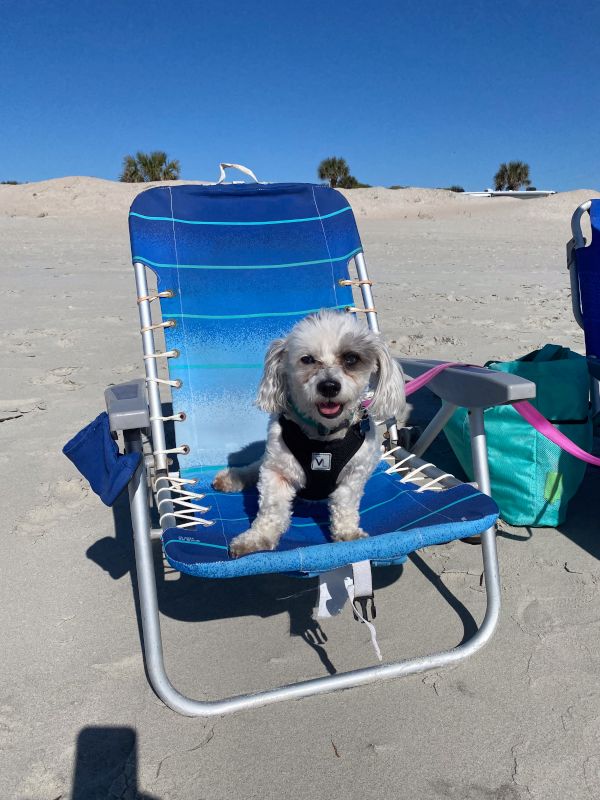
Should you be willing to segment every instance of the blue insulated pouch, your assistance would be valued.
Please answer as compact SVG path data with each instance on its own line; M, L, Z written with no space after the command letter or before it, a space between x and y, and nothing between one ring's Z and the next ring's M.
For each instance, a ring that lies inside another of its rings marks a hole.
M105 411L78 433L64 446L63 452L88 481L92 489L106 505L112 506L131 479L141 459L141 453L120 454L116 443L111 436L108 414Z

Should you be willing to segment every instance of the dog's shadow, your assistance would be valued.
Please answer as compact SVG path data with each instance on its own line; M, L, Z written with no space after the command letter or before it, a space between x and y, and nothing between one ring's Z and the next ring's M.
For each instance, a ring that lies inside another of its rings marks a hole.
M327 636L313 615L318 593L318 582L316 578L296 578L282 574L261 575L230 579L216 579L206 580L175 572L164 562L159 546L154 549L159 605L162 614L181 621L197 622L250 616L266 618L285 613L289 616L289 636L299 636L316 652L324 667L332 675L336 670L326 651ZM402 565L374 569L373 578L374 591L396 582L402 573Z
M228 579L203 579L174 571L164 557L159 539L152 542L159 609L164 616L180 621L197 622L252 616L266 618L284 613L288 614L290 636L299 636L316 652L324 667L331 675L337 671L326 653L327 638L318 621L313 618L313 611L317 602L318 582L316 578L297 578L283 574L260 575ZM116 581L130 573L135 599L139 627L141 636L141 617L139 608L131 520L128 499L125 493L117 501L113 507L115 537L106 537L94 543L87 551L87 556L105 570ZM373 571L374 590L389 586L402 575L402 565L379 568Z

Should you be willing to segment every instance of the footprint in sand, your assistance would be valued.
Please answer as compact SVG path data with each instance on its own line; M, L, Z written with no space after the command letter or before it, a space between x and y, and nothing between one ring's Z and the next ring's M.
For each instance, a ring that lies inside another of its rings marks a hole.
M586 634L579 629L558 631L548 635L534 645L533 650L526 660L526 678L530 688L534 688L541 692L548 691L558 696L568 691L572 684L572 676L577 675L579 680L585 683L591 680L593 682L598 673L600 662L597 655ZM598 632L594 631L593 636L595 641Z
M42 329L36 329L25 328L21 329L16 329L0 334L7 342L6 346L10 352L30 354L27 351L35 347L36 343L41 342L45 346L53 344L63 349L73 346L73 340L72 335L62 329L54 329L50 328Z
M541 598L523 601L517 611L515 618L520 627L525 633L542 638L558 631L571 629L575 626L590 625L600 620L600 611L597 606L597 595L590 589L590 593L580 597L568 596Z
M16 337L11 334L9 334L2 337L8 341L3 345L8 353L30 357L34 357L36 355L32 351L33 346L31 341L25 338Z
M86 503L91 491L87 482L82 478L75 478L67 480L60 480L53 484L42 484L40 487L43 498L43 503L27 511L12 530L16 534L43 536L48 529L52 529L68 518L73 519L73 512L81 509Z
M33 379L33 383L40 385L62 385L68 390L75 390L81 388L83 385L75 381L70 376L80 371L80 367L67 366L69 367L60 367L49 370L44 376Z

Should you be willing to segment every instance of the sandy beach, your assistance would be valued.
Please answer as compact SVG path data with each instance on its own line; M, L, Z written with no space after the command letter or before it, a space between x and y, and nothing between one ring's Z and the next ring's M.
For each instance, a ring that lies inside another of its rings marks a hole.
M600 474L591 468L561 530L502 527L498 542L504 605L498 630L485 650L456 668L204 721L176 716L157 699L146 681L141 653L127 501L106 509L60 451L65 442L103 409L104 387L143 375L127 224L128 205L143 187L81 176L0 188L2 347L0 422L4 532L1 541L0 619L3 636L0 694L0 797L9 800L99 799L224 800L339 798L419 800L584 800L600 797L600 648L598 498ZM371 188L344 192L355 212L371 274L382 332L396 354L476 363L519 356L550 341L583 352L583 336L572 317L565 251L573 209L599 192L584 189L537 199L476 198L440 190ZM166 662L174 684L197 697L210 699L373 664L374 658L367 632L347 613L316 628L311 619L315 584L280 578L207 583L167 571L158 577ZM480 623L484 609L480 549L459 542L414 554L404 568L382 569L377 577L378 637L386 661L454 647Z

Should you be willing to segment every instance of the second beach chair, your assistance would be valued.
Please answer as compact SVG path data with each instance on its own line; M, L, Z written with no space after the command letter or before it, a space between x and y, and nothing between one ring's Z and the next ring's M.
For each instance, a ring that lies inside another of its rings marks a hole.
M593 415L597 416L600 410L600 199L591 199L580 205L573 214L571 220L572 238L567 244L567 264L570 275L572 307L575 320L584 332L586 352L590 377L590 391ZM588 242L584 236L582 223L588 213L592 239Z

